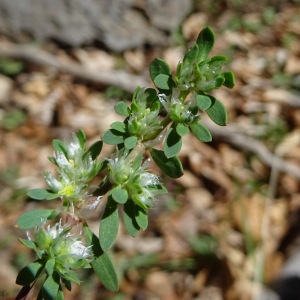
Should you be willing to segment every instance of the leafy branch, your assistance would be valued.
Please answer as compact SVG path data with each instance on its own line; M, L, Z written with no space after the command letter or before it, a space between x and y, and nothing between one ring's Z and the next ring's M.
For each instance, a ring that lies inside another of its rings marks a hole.
M43 277L43 284L37 299L54 300L64 299L62 285L71 290L73 283L81 284L74 269L92 267L104 286L113 291L118 291L118 281L114 265L107 251L114 245L119 230L119 205L123 207L123 218L126 231L133 237L148 227L147 211L153 207L153 201L156 196L168 193L158 176L148 171L149 159L144 158L147 150L153 160L166 175L172 178L177 178L183 175L183 168L177 155L182 147L182 137L191 132L201 142L209 142L212 138L210 131L201 123L202 114L206 113L214 123L223 127L227 122L227 113L223 103L207 93L224 85L229 88L234 87L234 77L232 72L222 72L221 69L227 58L222 56L208 57L216 39L213 31L208 27L201 31L195 44L189 49L177 68L175 74L171 74L170 67L164 60L156 58L150 63L150 76L157 89L136 87L130 107L121 100L115 107L115 111L124 118L124 122L113 122L108 130L102 135L102 139L87 148L85 134L81 129L73 135L70 143L66 144L59 140L52 141L55 152L54 157L49 157L49 161L57 166L57 177L48 172L43 173L49 189L31 189L27 195L36 200L45 200L49 201L60 198L62 204L55 210L35 210L24 213L17 221L15 226L21 229L33 231L29 240L20 239L21 243L35 251L37 259L19 272L16 283L25 287L19 292L23 294L32 288L39 277ZM102 198L107 193L108 198L103 215L99 223L99 236L92 232L85 220L92 217ZM116 146L116 151L108 158L100 159L103 143ZM89 184L100 172L104 171L105 175L98 188ZM62 223L62 219L51 227L47 223L63 214L67 215L66 220ZM159 150L154 147L163 143L163 150ZM163 110L165 117L161 117Z

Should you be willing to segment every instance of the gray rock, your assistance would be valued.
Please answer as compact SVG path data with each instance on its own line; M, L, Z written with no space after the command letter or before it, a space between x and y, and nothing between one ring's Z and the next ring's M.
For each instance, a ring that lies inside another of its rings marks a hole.
M128 48L136 47L145 43L158 44L165 44L166 40L166 31L170 32L180 25L180 24L191 8L191 0L72 0L0 0L0 32L13 36L25 33L29 34L34 38L40 40L52 38L72 46L78 46L84 44L88 44L96 40L102 41L106 46L115 51L122 51Z

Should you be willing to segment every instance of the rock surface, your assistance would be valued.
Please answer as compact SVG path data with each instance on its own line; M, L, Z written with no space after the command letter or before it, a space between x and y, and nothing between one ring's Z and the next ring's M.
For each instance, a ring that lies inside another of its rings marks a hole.
M0 32L4 33L10 36L15 36L23 33L28 34L35 39L40 40L51 38L72 46L78 46L84 44L88 44L96 40L103 42L107 47L115 51L123 51L126 49L136 47L146 43L165 45L166 41L166 33L176 29L191 9L191 0L103 0L99 1L95 0L21 0L0 0Z

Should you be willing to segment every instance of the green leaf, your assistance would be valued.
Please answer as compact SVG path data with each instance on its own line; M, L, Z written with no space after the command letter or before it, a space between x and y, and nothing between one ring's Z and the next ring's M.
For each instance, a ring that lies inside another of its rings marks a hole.
M42 200L46 199L50 194L50 196L54 194L48 192L47 190L43 189L32 189L28 191L27 194L30 198L37 200ZM55 195L57 195L56 193Z
M181 136L182 137L188 134L189 132L189 128L182 123L178 123L176 127L176 130L177 134Z
M178 157L176 156L169 158L166 157L163 151L152 148L150 151L152 157L154 161L161 170L168 176L172 178L178 178L182 176L183 174L183 170L182 165Z
M116 113L122 116L127 117L129 116L131 111L130 110L126 103L122 101L119 102L114 106Z
M222 76L218 76L215 81L215 88L218 88L222 86L225 81L225 78Z
M86 242L86 243L88 246L92 246L92 250L95 257L99 257L100 256L104 253L100 246L99 240L97 236L92 232L87 223L84 223L83 225L83 229Z
M48 277L44 283L42 289L43 296L45 300L55 300L57 296L60 284L59 283L60 277L56 272L52 274L54 275Z
M92 159L95 160L101 152L103 146L103 142L101 141L97 141L95 142L89 147L88 152L92 153L91 154Z
M45 210L32 210L25 213L21 216L20 216L15 225L15 227L21 229L25 230L33 228L40 225L44 220L50 220L54 218L58 215L58 212L54 210L47 209Z
M123 133L127 132L126 131L126 127L125 123L117 121L118 122L113 122L110 126L111 128Z
M135 206L136 206L134 202L130 200L131 201L127 201L124 205L124 212L123 216L124 220L124 224L127 231L131 236L135 237L138 233L140 229L140 228L135 218Z
M81 128L77 133L76 135L79 141L81 148L82 149L84 149L86 142L86 136L83 130Z
M194 44L187 52L184 57L183 60L183 61L187 61L188 63L192 64L194 63L198 56L199 48L197 44Z
M124 141L125 148L130 149L134 148L137 143L137 138L136 136L133 136L126 138Z
M113 145L119 144L124 142L124 138L123 133L121 133L118 131L114 129L110 129L106 131L105 131L102 137L102 141L106 143L106 144Z
M22 244L31 249L36 249L36 245L33 241L20 238L19 239L19 240Z
M70 270L68 272L64 274L64 278L70 281L72 281L78 284L80 284L80 281L78 277L74 271Z
M158 195L159 194L167 194L168 192L168 190L161 184L156 184L154 185L149 185L148 184L147 189L151 191L156 191L154 192Z
M196 105L197 105L199 109L204 110L206 110L211 106L212 102L210 98L208 96L204 95L197 95L196 98Z
M225 80L223 84L225 86L231 89L232 88L234 87L235 83L235 78L233 72L223 72L222 75L224 76Z
M211 107L206 110L207 113L211 120L217 124L221 126L225 126L228 118L226 109L224 105L217 99L212 96L209 96L212 102L212 103Z
M201 62L205 60L208 56L210 52L213 47L215 39L215 36L213 30L209 27L205 27L200 33L197 39L197 42L196 42L199 48L198 57L198 62Z
M57 198L61 196L60 195L55 193L48 193L48 194L45 199L48 200L52 200Z
M41 273L44 267L44 265L40 262L42 261L36 261L32 263L20 270L19 274L17 276L16 280L16 284L21 285L28 285L35 281Z
M227 61L227 57L225 56L217 55L219 56L215 56L210 59L209 64L213 63L214 62L219 62L223 63Z
M148 219L147 212L138 205L135 205L135 219L141 229L142 228L144 231L148 226Z
M155 58L150 64L150 69L149 67L150 75L151 78L153 82L157 76L161 74L170 75L171 72L170 69L169 65L163 60L158 58Z
M145 91L146 94L148 94L147 101L147 106L151 106L152 104L158 100L158 98L156 90L152 88L147 88Z
M154 82L155 86L159 89L166 90L171 90L173 86L172 77L170 75L160 74L159 75L155 77Z
M67 150L65 145L62 141L55 139L53 139L53 142L52 142L54 150L57 152L63 152L65 155L66 157L67 153Z
M164 152L167 157L173 157L179 153L182 147L182 141L181 137L177 132L175 126L177 125L174 123L169 129L165 139L164 146Z
M51 276L53 274L55 263L55 258L52 258L48 260L45 266L45 270L48 275Z
M71 281L64 278L61 278L63 283L65 286L67 290L71 291L72 289L72 282Z
M114 292L117 292L119 288L118 283L118 279L116 271L113 263L108 253L106 252L94 260L92 261L92 265L95 272L98 277L106 288Z
M104 213L100 222L100 226L99 237L101 248L105 251L109 249L113 244L114 243L118 233L119 227L119 225L118 206L116 205L112 207L109 206L109 203L107 203Z
M64 296L61 286L59 286L59 288L56 299L54 300L64 300Z
M118 281L117 274L112 261L110 257L107 252L103 252L100 246L99 240L96 235L92 232L86 223L84 223L83 226L84 233L87 245L92 246L92 250L94 254L95 258L91 263L94 270L98 277L102 282L105 287L110 290L115 292L118 291Z
M117 203L124 204L128 199L128 194L126 190L119 187L114 187L116 188L112 189L111 193L113 200L117 202Z
M132 169L135 171L141 166L143 158L143 154L141 152L135 159L132 165Z
M56 165L57 165L57 162L55 158L53 157L49 157L48 155L48 160L52 163Z
M208 142L212 141L212 137L208 129L200 123L198 122L196 122L190 126L192 132L193 132L197 139L203 142Z

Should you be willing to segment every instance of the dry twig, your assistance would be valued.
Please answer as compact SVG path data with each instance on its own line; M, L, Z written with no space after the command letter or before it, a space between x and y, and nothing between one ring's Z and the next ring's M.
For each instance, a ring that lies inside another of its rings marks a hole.
M215 138L219 138L242 149L250 151L258 155L264 163L271 167L272 167L274 160L274 156L263 143L251 137L245 135L239 132L235 126L229 126L220 128L215 125L211 123L205 122L205 126L210 130L212 134ZM300 169L299 167L276 156L276 167L278 171L282 172L287 173L294 176L300 180Z
M99 82L108 85L114 85L122 87L125 90L129 92L133 92L137 86L144 87L148 85L148 82L139 76L135 76L123 71L117 70L97 72L86 68L79 64L65 61L52 54L45 51L29 45L20 45L5 43L0 43L0 56L24 60L38 64L54 68L60 71L65 72L77 77L96 82Z

